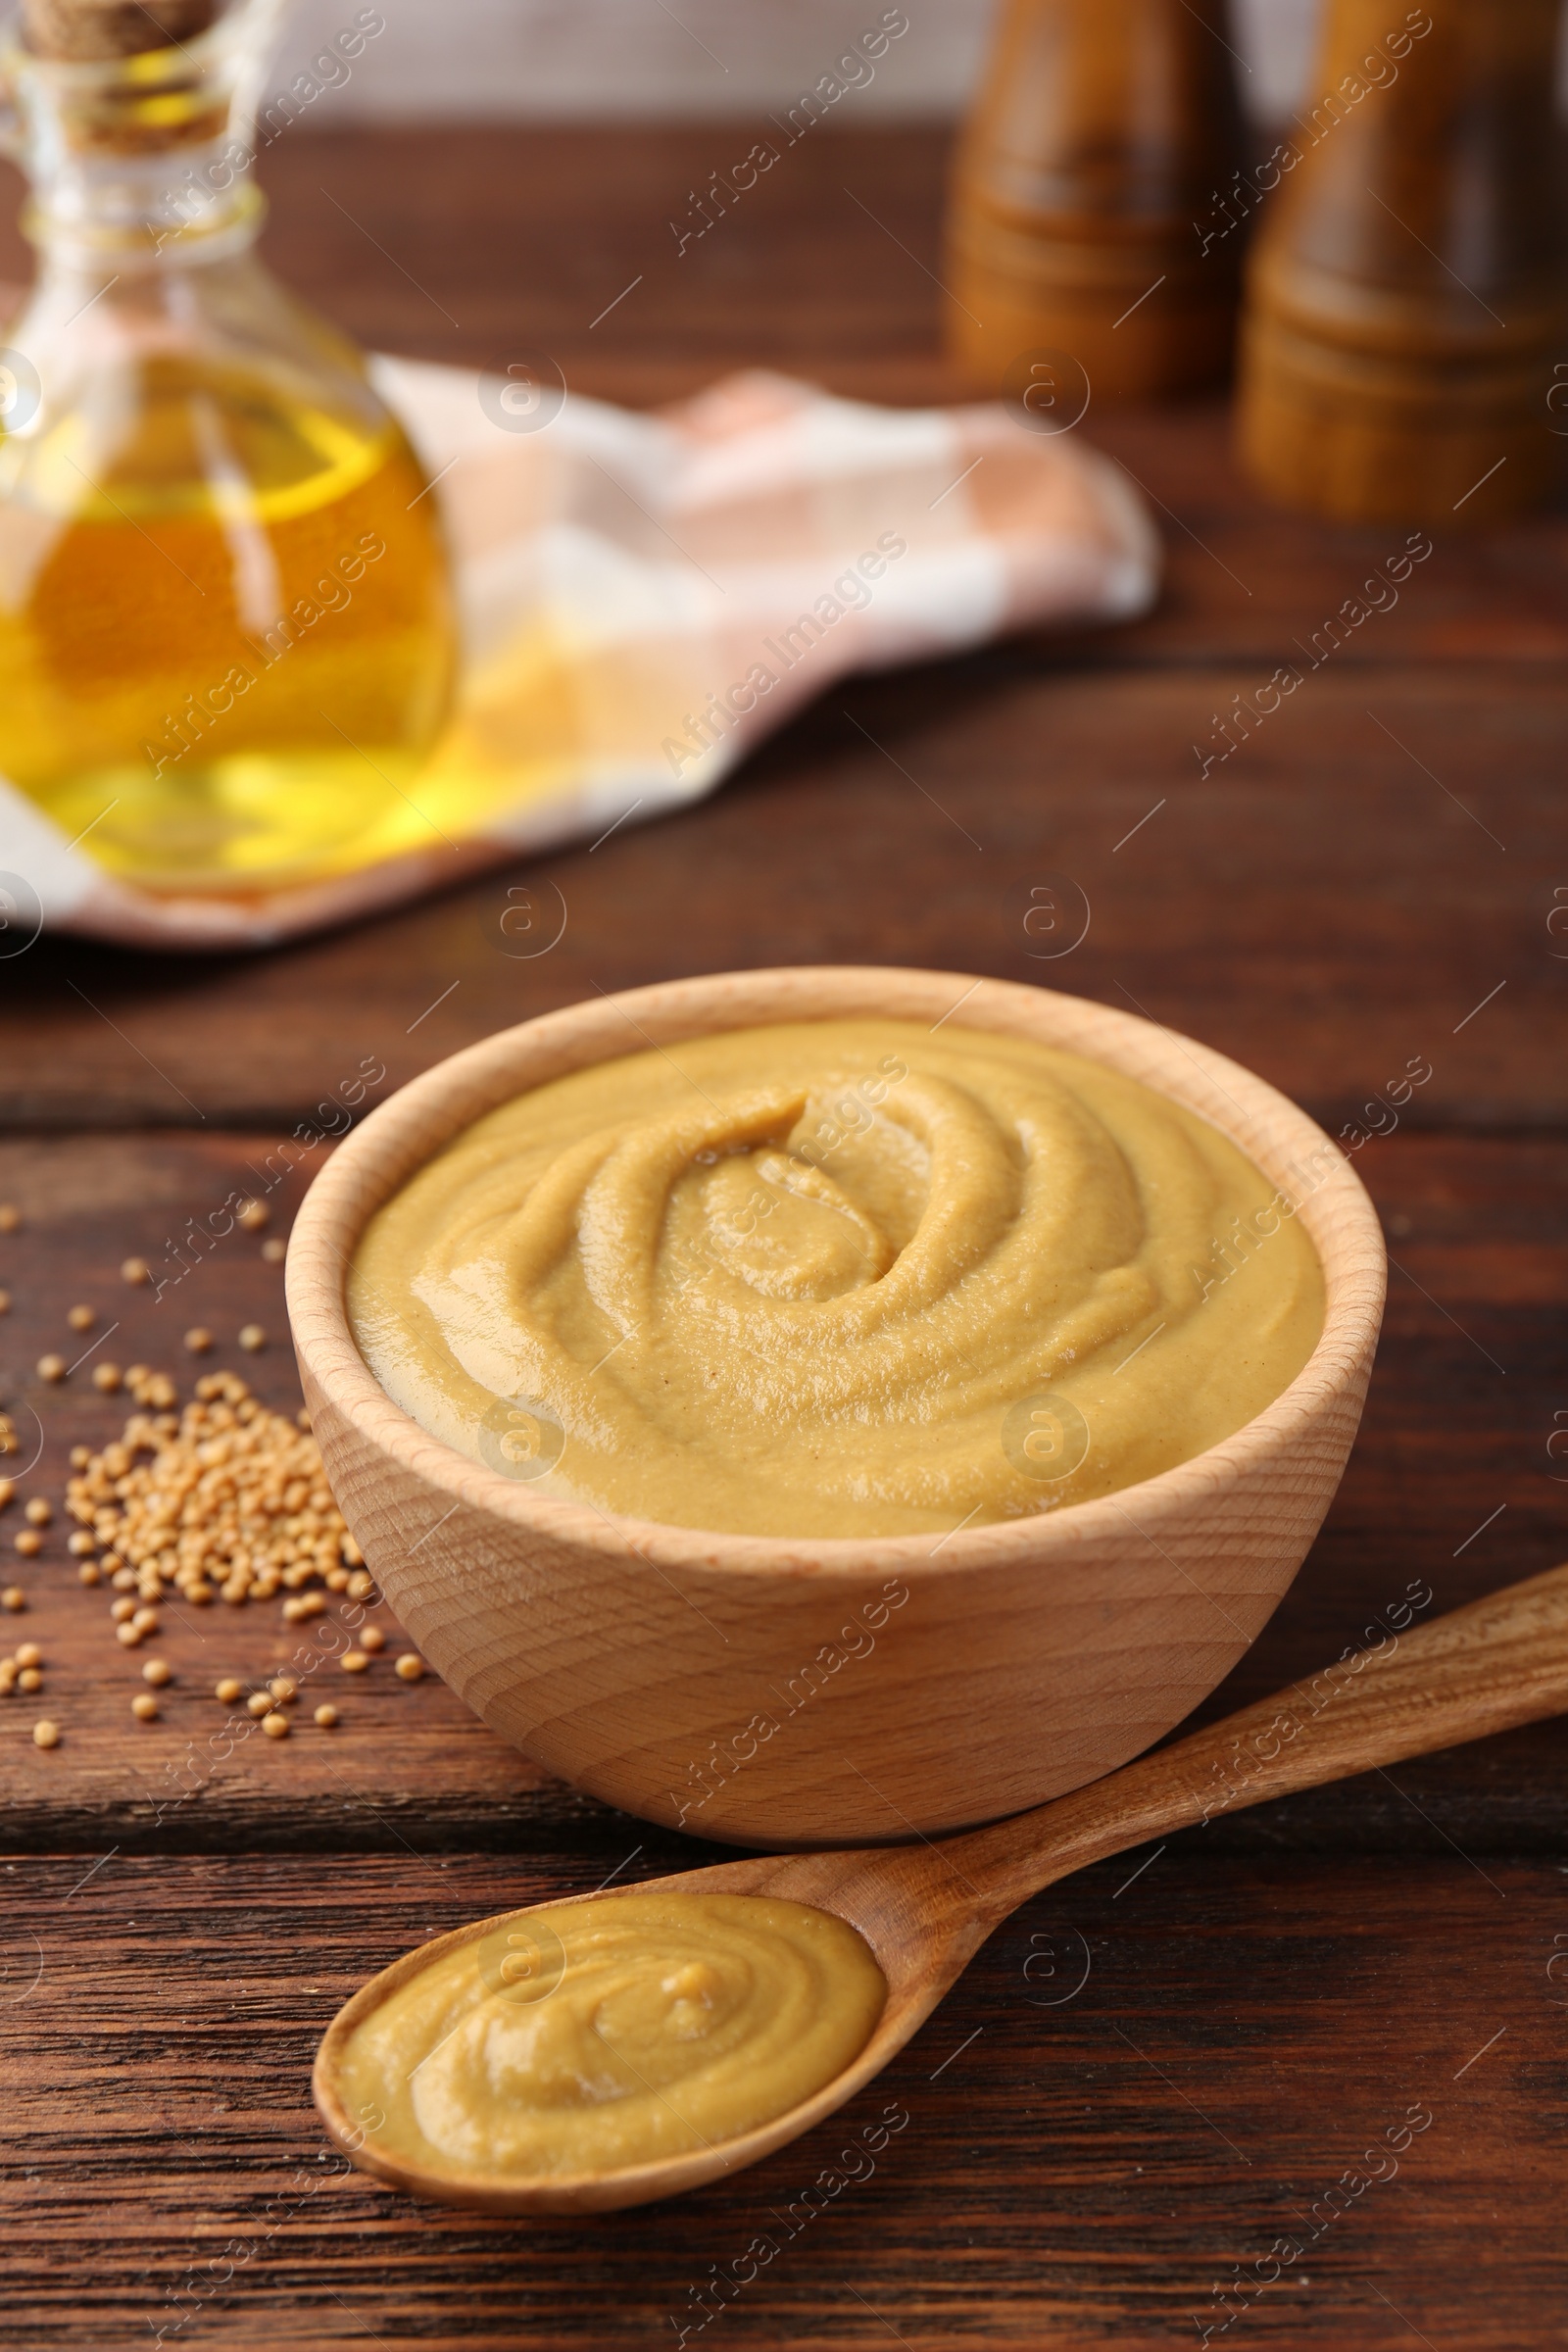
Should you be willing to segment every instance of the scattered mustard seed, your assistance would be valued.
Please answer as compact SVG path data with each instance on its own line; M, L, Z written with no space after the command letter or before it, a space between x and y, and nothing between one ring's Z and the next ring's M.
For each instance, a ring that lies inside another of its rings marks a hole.
M67 1549L74 1556L79 1558L94 1556L97 1548L96 1537L86 1530L79 1530L69 1536Z
M36 1369L38 1376L46 1382L57 1383L65 1378L67 1370L66 1360L61 1354L50 1352L37 1359Z
M0 1605L11 1612L20 1611L25 1607L25 1594L21 1587L11 1586L0 1591Z
M220 1702L231 1704L239 1700L243 1694L243 1685L236 1677L225 1677L217 1684L215 1694Z
M83 1333L92 1328L95 1318L94 1310L88 1304L76 1304L68 1309L67 1318L68 1324L74 1332Z
M285 1703L294 1699L297 1695L297 1686L288 1676L277 1676L270 1682L269 1689L273 1699L279 1703Z
M270 1692L259 1691L251 1694L246 1701L247 1711L254 1717L263 1717L270 1713L275 1704Z
M134 1696L131 1701L131 1713L141 1721L149 1722L157 1720L159 1715L159 1707L157 1699L151 1692L143 1692Z
M17 1676L18 1688L24 1692L33 1693L42 1688L42 1673L36 1665L22 1667Z
M318 1706L314 1713L314 1722L321 1728L331 1728L337 1725L339 1718L339 1710L329 1702Z
M238 1335L238 1342L241 1348L249 1352L259 1351L266 1344L267 1334L261 1324L251 1323L242 1327Z
M131 1285L143 1285L150 1281L150 1266L142 1256L127 1256L122 1262L120 1269L122 1280Z
M126 1596L122 1594L111 1604L110 1614L113 1621L118 1624L124 1622L133 1616L135 1611L135 1603Z
M22 1221L20 1212L12 1203L0 1204L0 1233L8 1234L16 1231L20 1228Z
M250 1199L241 1203L236 1213L236 1221L247 1231L261 1231L270 1221L270 1210L264 1202L254 1199Z
M12 1300L10 1291L0 1290L0 1315L10 1311Z
M19 1669L36 1668L43 1664L43 1654L40 1646L34 1642L26 1642L20 1645L14 1654L14 1662Z
M261 1250L262 1257L267 1263L281 1263L286 1255L286 1245L280 1238L272 1237L263 1243Z
M356 1648L345 1652L340 1659L341 1670L353 1673L365 1672L370 1662L368 1655L364 1651Z
M362 1630L360 1636L360 1644L365 1650L374 1653L381 1651L385 1645L385 1634L379 1626L368 1623Z
M425 1671L424 1662L417 1654L410 1652L399 1656L395 1662L394 1670L400 1679L411 1683L421 1679Z
M145 1600L174 1597L232 1605L284 1597L294 1618L318 1614L325 1602L306 1585L341 1590L352 1582L359 1554L333 1502L316 1441L255 1398L244 1382L231 1371L204 1375L196 1384L195 1398L175 1420L173 1385L144 1365L132 1365L123 1377L141 1411L126 1422L121 1441L92 1455L67 1485L67 1508L104 1549L103 1571L122 1590L138 1589Z
M42 1550L43 1541L42 1534L34 1527L28 1526L23 1528L14 1539L14 1549L24 1557L36 1557Z
M184 1334L183 1344L187 1350L194 1353L202 1353L208 1351L213 1344L213 1334L204 1327L193 1327Z
M130 1622L137 1631L144 1634L157 1631L162 1623L158 1613L152 1606L143 1606L135 1611Z
M60 1744L61 1735L59 1727L52 1721L44 1719L34 1724L32 1738L35 1745L42 1749L50 1749Z
M164 1687L172 1680L172 1670L165 1659L159 1658L151 1658L145 1663L141 1670L143 1680L153 1687Z
M24 1507L24 1516L29 1523L36 1527L46 1527L51 1524L53 1517L52 1506L44 1496L34 1496L29 1498Z
M102 1572L95 1560L85 1559L78 1568L78 1580L83 1586L94 1587L102 1583Z
M14 1498L15 1491L15 1482L9 1478L0 1478L0 1508L5 1507Z
M138 1645L143 1638L141 1631L132 1622L125 1622L117 1626L117 1638L122 1645L129 1647Z
M120 1390L122 1384L122 1370L112 1362L104 1361L95 1367L92 1374L93 1385L103 1394L112 1394Z
M269 1714L263 1719L262 1728L265 1734L273 1739L281 1739L288 1736L289 1728L289 1720L284 1714L274 1712Z
M82 1470L91 1459L91 1450L86 1445L77 1445L71 1449L70 1458L71 1467L74 1470Z

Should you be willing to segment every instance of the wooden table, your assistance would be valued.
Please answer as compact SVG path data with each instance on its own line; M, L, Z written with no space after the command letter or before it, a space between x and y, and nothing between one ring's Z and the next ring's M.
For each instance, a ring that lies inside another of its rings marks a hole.
M61 1747L34 1749L31 1701L0 1700L7 1836L0 1952L9 2160L0 2328L15 2344L602 2346L675 2344L1143 2347L1219 2333L1240 2265L1231 2334L1287 2347L1534 2347L1561 2339L1568 1908L1561 1831L1568 1736L1555 1724L1214 1825L1058 1887L1015 1917L891 2074L830 2129L719 2190L583 2227L512 2227L411 2205L327 2156L306 2093L313 2041L347 1989L408 1943L484 1910L684 1864L703 1850L576 1796L497 1744L438 1683L342 1682L339 1732L253 1742L172 1805L189 1741L213 1727L218 1671L258 1675L286 1654L273 1612L209 1610L160 1637L178 1676L157 1726L130 1720L137 1660L111 1642L104 1594L77 1587L57 1522L5 1637L40 1641ZM30 1372L78 1298L121 1324L112 1350L179 1372L184 1326L211 1324L228 1363L241 1321L268 1327L257 1386L296 1402L276 1267L237 1237L160 1302L117 1280L127 1251L154 1256L368 1054L397 1082L491 1029L602 988L774 960L889 959L1046 982L1145 1010L1254 1066L1337 1130L1414 1055L1434 1068L1397 1127L1357 1153L1396 1256L1388 1322L1360 1445L1319 1544L1216 1709L1324 1662L1415 1578L1446 1608L1558 1558L1568 1469L1568 1061L1561 1045L1568 959L1568 564L1561 516L1479 540L1438 530L1433 555L1230 759L1199 774L1212 719L1299 653L1403 534L1332 530L1265 512L1235 478L1221 411L1090 416L1087 431L1147 488L1167 535L1166 594L1144 622L1080 638L1028 637L835 694L693 812L535 867L564 892L571 919L557 951L529 963L505 955L506 871L383 920L256 959L158 960L49 939L7 966L0 1192L26 1219L0 1247L0 1388L45 1454L27 1488L59 1494L67 1448L118 1423L86 1373L46 1392ZM639 402L678 394L740 361L788 367L874 399L937 398L939 141L923 131L815 133L715 232L677 260L666 220L750 132L290 133L268 156L276 265L367 343L475 365L545 344L579 388ZM1069 959L1032 961L1021 914L1046 872L1070 874L1092 902L1090 934ZM906 2121L808 2225L776 2221L890 2101ZM702 2288L762 2230L779 2249L701 2330ZM1391 2170L1364 2155L1427 2118ZM1317 2230L1310 2253L1285 2269L1270 2249Z

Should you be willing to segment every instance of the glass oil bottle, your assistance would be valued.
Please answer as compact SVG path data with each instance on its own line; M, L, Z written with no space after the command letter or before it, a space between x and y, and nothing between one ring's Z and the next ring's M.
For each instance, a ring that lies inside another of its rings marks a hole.
M40 252L37 286L0 349L0 772L115 875L161 893L275 891L428 845L431 829L408 796L450 705L456 657L452 606L436 503L404 433L369 385L357 353L272 280L252 251L264 209L251 167L254 112L280 0L26 0L22 32L4 61L32 195L24 225Z

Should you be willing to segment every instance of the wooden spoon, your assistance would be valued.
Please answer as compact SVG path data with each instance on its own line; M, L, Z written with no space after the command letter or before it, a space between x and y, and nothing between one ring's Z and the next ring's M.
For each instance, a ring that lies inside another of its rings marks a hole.
M358 2130L339 2091L339 2062L350 2033L378 2003L437 1956L529 1914L524 1910L473 1923L407 1954L362 1988L338 2014L319 2046L313 2080L317 2104L335 2141L363 2168L418 2195L491 2213L604 2211L667 2196L740 2170L810 2129L858 2092L912 2036L995 1928L1029 1896L1079 1868L1225 1812L1568 1711L1568 1564L1408 1632L1390 1632L1383 1642L1045 1806L939 1843L753 1858L679 1874L638 1887L774 1895L838 1913L868 1940L889 1984L887 2005L870 2040L852 2065L812 2096L745 2135L665 2161L594 2175L535 2179L477 2175L456 2179L400 2163Z

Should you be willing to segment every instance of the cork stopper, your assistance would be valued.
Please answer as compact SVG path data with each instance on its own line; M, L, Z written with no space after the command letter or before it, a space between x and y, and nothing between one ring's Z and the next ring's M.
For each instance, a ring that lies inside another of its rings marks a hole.
M60 62L88 63L122 58L185 42L209 28L217 13L218 0L24 0L23 12L27 47L36 56Z

